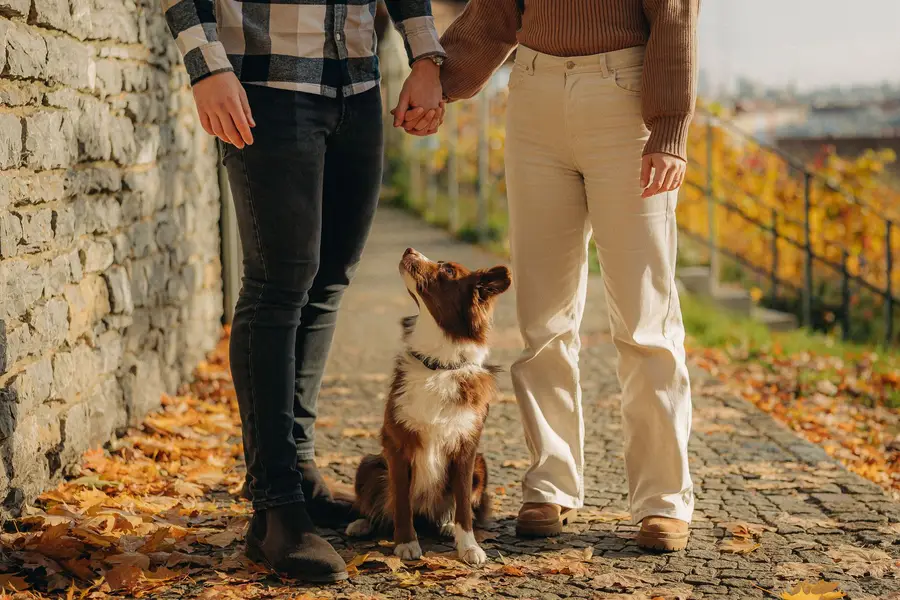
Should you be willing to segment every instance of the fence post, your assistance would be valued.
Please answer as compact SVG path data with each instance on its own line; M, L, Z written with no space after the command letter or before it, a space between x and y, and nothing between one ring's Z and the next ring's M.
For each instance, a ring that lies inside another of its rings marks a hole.
M812 291L813 271L811 240L810 220L811 200L811 175L808 171L804 171L804 189L803 193L804 207L804 247L805 251L804 270L804 279L802 307L803 325L812 328Z
M458 105L451 103L448 107L446 129L448 137L448 162L447 166L448 174L448 196L449 212L448 219L451 232L456 233L460 230L459 188L458 143Z
M477 234L479 241L483 241L487 238L488 222L488 195L490 190L489 179L489 141L488 137L489 107L490 101L488 92L485 88L479 95L478 142L478 179Z
M422 168L421 145L419 139L409 136L413 138L405 141L411 149L409 153L409 167L410 171L409 178L409 194L408 203L410 207L415 209L417 212L421 210L422 178Z
M710 275L709 284L709 293L715 292L718 283L719 271L719 260L716 243L716 204L713 187L714 177L713 157L714 123L714 117L710 114L707 118L706 144L707 148L707 180L706 191L708 203L708 222Z
M427 207L424 213L426 221L430 220L434 221L437 220L438 188L436 180L437 176L434 167L434 155L438 142L437 133L425 138L424 145L427 149L425 153L424 166L426 173L426 189Z
M772 298L777 298L779 280L778 277L778 262L779 260L778 239L777 211L774 207L771 211L772 226L771 224L772 231L771 252L772 256L771 273L771 294Z
M887 274L886 281L885 312L885 342L889 347L893 341L893 311L894 307L893 296L892 275L893 267L892 234L893 224L891 220L886 220L885 241L886 263L886 270Z
M842 257L841 268L842 274L841 297L841 317L842 339L848 340L850 335L850 297L849 282L848 259L848 251L845 246L842 251Z

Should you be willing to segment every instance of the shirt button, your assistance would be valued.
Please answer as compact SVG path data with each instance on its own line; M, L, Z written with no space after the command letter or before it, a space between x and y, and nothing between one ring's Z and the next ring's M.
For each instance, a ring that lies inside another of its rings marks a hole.
M335 38L337 41L341 41L343 36L342 35L341 33L337 33L335 34Z
M575 67L575 63L573 61L569 61L565 64L568 69L572 69Z

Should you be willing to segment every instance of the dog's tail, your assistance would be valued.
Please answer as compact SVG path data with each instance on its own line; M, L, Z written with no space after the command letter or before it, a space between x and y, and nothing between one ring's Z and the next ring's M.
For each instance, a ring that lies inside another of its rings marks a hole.
M482 454L478 454L476 457L473 479L473 513L475 525L479 527L484 527L489 523L493 512L493 499L488 489L488 475L486 462Z
M374 523L384 520L387 511L388 491L388 475L387 462L382 454L365 456L358 467L355 484L356 500L356 508L359 513L369 519Z

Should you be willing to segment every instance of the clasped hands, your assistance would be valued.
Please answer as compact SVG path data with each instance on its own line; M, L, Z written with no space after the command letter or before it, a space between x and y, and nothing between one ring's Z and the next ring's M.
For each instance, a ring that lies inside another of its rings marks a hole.
M399 96L397 106L390 111L394 118L394 127L401 127L409 134L419 136L426 136L435 133L443 122L446 102L442 95L442 90L440 80L440 67L430 59L426 58L415 62L412 67L412 71L406 80Z

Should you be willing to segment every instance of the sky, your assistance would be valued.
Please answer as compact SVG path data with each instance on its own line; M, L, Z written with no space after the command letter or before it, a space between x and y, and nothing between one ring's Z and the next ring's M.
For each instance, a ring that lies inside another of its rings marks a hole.
M888 80L900 83L900 0L702 0L699 28L700 67L708 72L710 80L714 85L730 77L744 76L768 85L785 85L793 81L801 89L837 84L876 83Z

